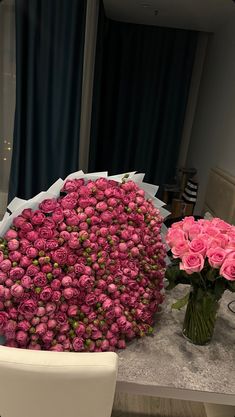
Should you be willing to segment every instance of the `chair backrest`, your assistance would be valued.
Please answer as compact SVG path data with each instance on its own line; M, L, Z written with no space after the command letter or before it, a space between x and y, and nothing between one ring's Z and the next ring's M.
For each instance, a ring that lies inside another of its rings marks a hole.
M117 356L114 352L94 353L80 353L39 351L11 348L0 346L0 417L110 417L114 398L117 373Z

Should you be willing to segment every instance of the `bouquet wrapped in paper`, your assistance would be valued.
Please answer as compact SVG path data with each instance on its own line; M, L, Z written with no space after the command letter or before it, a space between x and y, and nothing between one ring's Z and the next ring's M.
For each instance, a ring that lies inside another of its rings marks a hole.
M154 197L159 187L143 182L144 174L129 173L110 177L106 172L87 174L80 171L68 176L65 180L59 179L46 191L27 201L16 198L11 202L0 226L0 333L3 337L7 346L23 348L63 351L107 351L125 347L127 341L153 333L154 316L163 300L163 279L165 271L165 246L161 238L161 228L163 219L168 213L163 207L164 203Z

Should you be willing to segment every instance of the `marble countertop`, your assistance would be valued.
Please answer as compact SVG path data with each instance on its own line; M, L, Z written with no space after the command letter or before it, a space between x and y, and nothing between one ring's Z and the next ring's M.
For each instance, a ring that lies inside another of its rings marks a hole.
M147 395L224 404L235 405L235 314L230 311L227 306L230 301L235 300L235 293L226 292L222 298L212 342L205 346L196 346L187 341L182 335L181 331L185 312L185 307L180 311L171 309L172 302L186 294L189 288L181 285L166 294L166 300L161 314L157 314L154 335L130 342L126 350L118 351L119 359L119 367L117 385L117 391L127 391Z

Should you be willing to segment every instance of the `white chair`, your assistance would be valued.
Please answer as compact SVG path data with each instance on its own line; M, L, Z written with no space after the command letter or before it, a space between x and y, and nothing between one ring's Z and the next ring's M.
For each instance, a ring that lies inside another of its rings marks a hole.
M117 356L114 352L94 353L78 353L37 351L4 347L0 345L0 417L110 417L112 410L117 374Z

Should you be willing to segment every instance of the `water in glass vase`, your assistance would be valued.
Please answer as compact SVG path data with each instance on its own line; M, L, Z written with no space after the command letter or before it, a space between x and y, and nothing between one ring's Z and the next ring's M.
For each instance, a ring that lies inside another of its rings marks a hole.
M183 334L186 339L195 344L200 345L204 345L208 343L211 339L213 335L216 319L217 313L219 306L219 299L211 292L205 289L205 290L199 287L192 287L189 298L185 315L183 327Z

